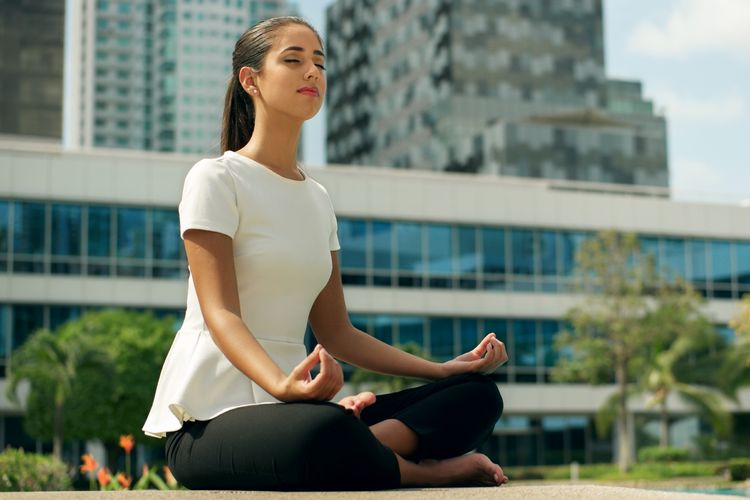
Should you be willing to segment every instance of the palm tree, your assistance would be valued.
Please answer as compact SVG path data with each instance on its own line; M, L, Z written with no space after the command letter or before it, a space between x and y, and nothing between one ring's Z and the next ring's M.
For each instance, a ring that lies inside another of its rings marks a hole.
M7 395L10 401L19 402L17 391L20 383L25 380L30 383L30 395L36 391L53 393L53 456L62 459L62 446L64 435L64 413L66 403L79 370L85 367L104 367L109 365L109 358L103 350L90 343L55 334L46 329L36 330L21 347L14 352L12 357Z
M750 294L745 294L737 312L728 325L735 330L736 336L728 355L720 370L720 378L723 387L736 401L738 388L750 385Z
M668 399L671 394L676 394L706 417L720 434L726 434L731 428L731 416L724 405L721 391L716 386L716 380L703 374L698 376L699 367L694 358L706 358L720 346L722 339L710 321L701 311L702 299L687 282L680 280L673 284L662 286L656 298L656 306L647 317L654 337L661 340L662 348L643 369L637 390L651 395L647 403L648 408L658 407L660 419L660 447L666 447L669 443L669 422Z
M705 346L698 339L685 336L678 339L665 351L657 355L654 365L649 369L643 378L643 389L652 395L647 404L648 408L658 407L660 418L660 447L669 447L669 414L667 404L670 394L675 393L709 419L717 431L721 434L726 434L731 427L731 416L724 406L720 391L714 388L687 383L679 379L678 363L687 356L700 350Z

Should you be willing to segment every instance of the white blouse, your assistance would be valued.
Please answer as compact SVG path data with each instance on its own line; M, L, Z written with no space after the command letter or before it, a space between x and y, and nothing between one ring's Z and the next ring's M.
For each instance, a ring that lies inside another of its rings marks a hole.
M284 372L288 373L307 356L303 338L312 304L329 279L332 268L330 252L339 249L336 219L330 199L324 187L306 175L302 181L288 179L252 160L233 151L228 151L218 158L201 160L190 169L185 180L179 210L181 237L189 229L209 230L229 235L232 239L242 319L259 342ZM184 421L211 419L231 409L248 405L279 402L235 367L216 346L203 319L191 275L188 280L187 308L183 325L176 335L162 368L151 410L143 427L145 434L163 438L167 432L180 429Z

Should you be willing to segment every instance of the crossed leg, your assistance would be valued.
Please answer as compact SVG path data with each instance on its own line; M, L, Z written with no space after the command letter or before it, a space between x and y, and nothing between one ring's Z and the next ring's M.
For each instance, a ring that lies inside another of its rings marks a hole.
M447 450L435 451L435 433L429 439L434 442L423 447L432 448L433 456L439 455L440 461L429 457L428 450L420 460L420 438L417 433L397 418L385 418L370 425L370 430L381 443L391 449L397 458L401 475L401 484L405 486L423 486L455 484L469 484L490 486L503 484L508 481L501 468L485 455L478 453L464 454L455 451L456 442L447 445ZM445 382L412 390L410 394L403 393L383 396L382 400L389 400L383 405L390 408L386 411L380 411L379 417L372 417L377 410L370 413L368 420L377 420L390 413L398 413L397 409L407 408L411 404L418 404L428 397L437 396L430 402L426 402L424 406L432 416L443 414L435 411L438 406L446 404L456 406L459 402L456 397L467 398L459 405L470 413L474 410L487 410L488 406L476 398L500 398L495 389L493 384L487 384L488 380L480 377L468 376L455 378L455 384L473 384L459 387L451 386L454 382ZM364 408L371 406L377 398L371 393L360 393L343 401L358 417ZM437 392L450 388L451 392L449 396L439 396Z

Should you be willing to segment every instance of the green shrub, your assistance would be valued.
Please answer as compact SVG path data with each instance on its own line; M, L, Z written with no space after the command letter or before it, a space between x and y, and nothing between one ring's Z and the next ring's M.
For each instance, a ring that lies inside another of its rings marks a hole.
M14 449L10 448L0 453L0 491L54 491L71 489L71 481L64 464L53 457L32 453L26 453L21 449Z
M750 459L744 458L737 458L729 461L729 469L732 481L743 481L750 478Z
M639 462L645 462L649 463L658 462L678 462L687 461L689 458L689 454L688 449L672 447L658 447L645 447L640 449L638 453L638 458Z

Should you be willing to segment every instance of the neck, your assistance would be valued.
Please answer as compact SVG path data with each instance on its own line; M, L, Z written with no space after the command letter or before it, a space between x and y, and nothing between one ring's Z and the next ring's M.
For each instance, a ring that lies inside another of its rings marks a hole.
M303 122L297 118L293 118L286 115L274 115L272 120L260 109L255 120L255 127L251 139L239 152L248 156L262 164L272 168L281 173L286 173L290 176L298 176L297 161L297 148Z

